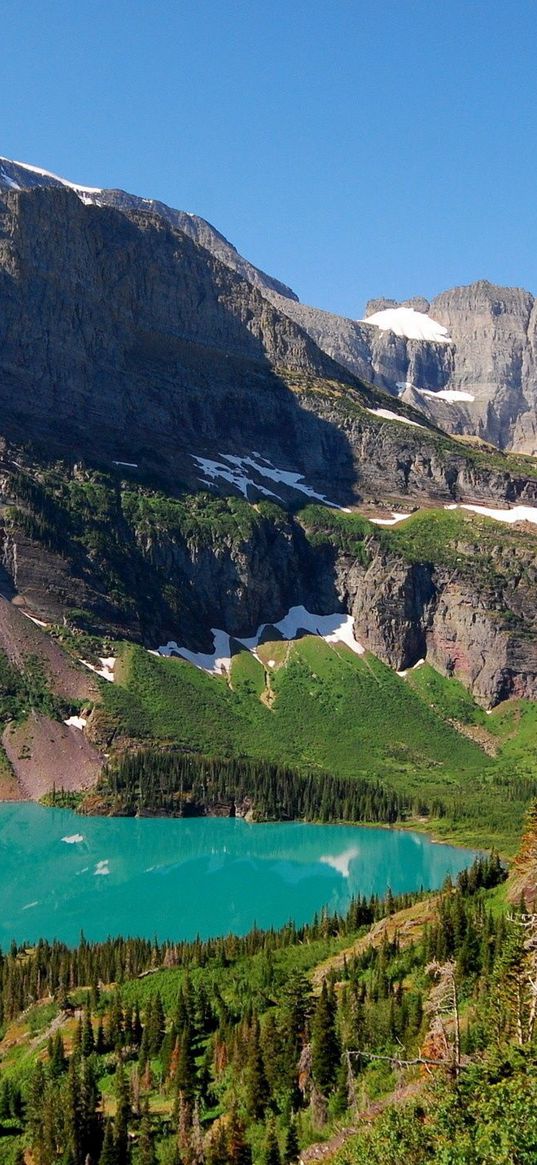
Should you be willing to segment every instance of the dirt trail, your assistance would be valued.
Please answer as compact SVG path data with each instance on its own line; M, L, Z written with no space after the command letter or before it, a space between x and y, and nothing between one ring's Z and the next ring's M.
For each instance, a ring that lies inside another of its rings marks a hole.
M395 1090L382 1099L371 1104L357 1114L355 1122L352 1126L345 1127L327 1141L311 1145L300 1154L299 1165L309 1165L314 1162L330 1159L354 1136L360 1131L360 1127L373 1121L387 1108L393 1105L402 1104L416 1097L423 1089L428 1081L424 1079L410 1083Z
M327 959L316 967L312 977L314 990L320 990L323 980L332 972L341 969L347 961L361 954L371 946L376 947L380 946L385 938L391 942L397 934L401 947L409 946L420 937L425 924L432 921L438 901L438 896L429 897L375 923L367 934L357 939L348 947Z

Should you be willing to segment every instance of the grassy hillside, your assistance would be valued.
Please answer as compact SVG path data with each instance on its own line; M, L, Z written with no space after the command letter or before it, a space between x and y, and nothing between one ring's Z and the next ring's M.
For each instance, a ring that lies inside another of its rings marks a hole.
M128 736L171 742L200 753L221 756L242 756L268 760L307 771L318 769L342 776L380 780L412 798L416 813L433 819L436 833L470 843L494 844L509 853L519 835L525 806L537 784L537 768L532 752L532 729L537 711L531 703L513 705L487 716L456 681L445 679L426 665L401 678L371 655L357 656L343 646L332 646L310 635L294 643L266 643L260 648L263 664L246 651L233 658L230 678L210 676L179 659L160 659L133 645L124 645L117 671L119 684L105 686L103 697L105 711L119 730Z

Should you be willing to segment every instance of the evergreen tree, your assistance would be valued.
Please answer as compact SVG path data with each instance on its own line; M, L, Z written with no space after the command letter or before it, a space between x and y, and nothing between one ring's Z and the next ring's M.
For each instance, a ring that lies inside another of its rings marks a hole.
M270 1095L269 1088L265 1073L260 1044L259 1024L256 1019L252 1026L249 1044L245 1076L246 1105L248 1114L252 1119L257 1120L263 1117Z
M178 1092L183 1094L188 1099L192 1099L196 1090L196 1067L194 1049L193 1033L189 1024L179 1033L177 1044L177 1059L175 1075L175 1086Z
M263 1158L263 1165L281 1165L281 1156L276 1131L273 1120L271 1120L268 1125L265 1142Z
M335 1084L340 1062L340 1051L339 1042L336 1030L336 1010L333 989L329 992L324 979L322 989L313 1016L311 1033L312 1074L317 1087L323 1095L327 1095Z
M138 1165L157 1165L157 1158L148 1105L147 1100L144 1106L140 1128L138 1151Z
M283 1153L282 1157L283 1165L294 1165L298 1160L300 1150L297 1130L296 1121L292 1118L286 1130Z
M148 1037L148 1051L151 1058L158 1056L160 1052L164 1038L166 1029L166 1020L161 997L158 992L152 1002L152 1007L146 1022Z
M118 1165L118 1157L113 1127L111 1120L107 1120L106 1123L101 1153L99 1159L99 1165Z
M91 1013L89 1009L85 1011L82 1029L81 1042L81 1052L83 1057L87 1058L95 1051L95 1043Z
M117 1165L128 1165L129 1159L129 1142L128 1137L131 1112L129 1085L121 1058L117 1063L115 1086L116 1096L115 1141L117 1160Z

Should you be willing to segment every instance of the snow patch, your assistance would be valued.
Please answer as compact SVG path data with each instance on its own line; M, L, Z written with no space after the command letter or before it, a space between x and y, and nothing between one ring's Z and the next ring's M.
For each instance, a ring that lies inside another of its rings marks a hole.
M157 654L167 657L178 655L199 668L212 674L222 674L229 670L231 665L231 651L229 634L221 629L211 628L214 647L212 653L197 653L181 646L174 641L169 641L167 645L163 645L158 648Z
M392 526L410 517L410 514L403 514L392 511L392 518L371 518L370 521L374 524L381 526Z
M393 411L383 408L372 409L368 408L367 411L371 414L383 418L383 419L395 421L416 427L424 427L417 422L412 420L409 418Z
M266 629L271 628L279 632L285 640L294 640L300 631L317 635L330 644L339 642L345 644L356 654L361 655L365 649L354 637L353 616L340 613L329 615L315 615L302 606L295 606L277 623L262 623L253 636L244 638L234 637L236 641L254 654ZM196 653L172 641L158 648L158 654L167 657L178 655L210 674L222 674L230 670L231 664L231 636L221 629L211 628L214 646L212 653ZM275 660L269 665L274 666Z
M116 661L115 657L110 657L104 658L100 657L101 668L99 668L85 660L81 658L79 661L90 670L110 682L114 682L114 666Z
M343 509L305 483L302 474L273 466L271 462L255 451L252 455L243 457L235 455L223 454L221 461L195 455L191 456L205 476L199 479L210 486L218 477L234 486L247 498L249 486L265 496L274 498L278 501L282 500L282 496L252 479L252 473L277 484L284 485L301 493L337 509Z
M84 840L84 836L79 833L75 833L75 834L62 837L63 842L70 845L82 843Z
M8 175L3 168L0 167L0 180L4 183L11 189L18 190L22 190L19 184L11 178Z
M400 307L385 309L374 314L359 322L375 326L382 330L388 330L401 337L438 343L448 343L452 342L446 328L424 313L418 312L412 308Z
M442 400L449 403L467 402L471 402L475 401L475 396L467 392L456 390L443 390L435 391L417 388L414 390L425 396Z
M500 521L510 524L525 521L537 525L537 507L522 505L515 506L511 509L496 509L479 505L469 504L450 504L443 507L449 510L462 509L473 512Z
M403 670L396 673L399 677L403 678L407 676L409 670L415 670L419 668L425 664L426 660L423 658L421 658L413 665L408 669Z
M74 715L65 720L64 719L64 724L81 730L86 726L87 722L85 718L78 716Z
M88 194L98 194L102 192L102 188L95 188L74 183L42 168L31 165L27 163L1 157L0 161L8 162L32 173L51 179L76 192L82 192Z

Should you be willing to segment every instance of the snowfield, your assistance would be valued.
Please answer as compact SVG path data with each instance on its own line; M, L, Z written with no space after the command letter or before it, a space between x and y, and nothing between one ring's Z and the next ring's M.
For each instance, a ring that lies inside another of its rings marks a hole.
M49 178L74 191L89 194L101 194L102 188L89 187L74 183L64 178L49 171L29 164L4 157L0 157L0 162L7 162L20 167L30 172L43 177ZM8 180L6 175L2 169L2 176L14 188L21 189L12 180Z
M470 504L459 504L453 503L445 506L446 510L464 509L493 519L511 524L522 521L530 522L537 525L537 507L528 506L522 505L516 506L511 509L495 509L478 505Z
M307 497L320 501L336 509L343 509L305 483L302 474L274 467L270 461L257 452L244 457L226 454L221 454L221 461L194 455L190 455L204 474L199 480L210 486L219 478L234 486L248 499L248 488L252 488L263 495L281 501L283 500L280 494L252 479L251 473L277 484L282 484L303 494Z
M114 666L116 661L115 657L101 658L99 662L102 664L101 668L99 668L85 660L81 659L78 661L90 670L110 682L114 682Z
M212 653L195 653L173 641L158 648L158 654L167 657L178 655L210 674L218 675L229 671L232 657L231 644L232 638L254 654L266 630L272 628L281 635L284 640L294 640L301 630L316 635L331 644L342 643L349 647L355 654L362 655L366 649L355 639L352 616L339 613L328 615L318 615L310 612L302 606L295 606L277 623L262 623L253 636L244 638L233 637L221 629L211 628L214 646ZM274 661L270 661L269 666L274 666Z
M446 328L424 313L416 311L412 308L399 307L384 309L358 322L374 326L380 329L393 332L395 335L409 339L421 340L439 343L448 343L452 342Z
M417 388L414 390L425 396L442 400L451 403L473 402L476 398L471 394L463 391L455 390L443 390L435 391Z
M372 409L368 408L367 410L370 414L381 418L387 420L395 421L416 427L424 427L417 422L412 420L409 418L393 411L383 408Z
M371 518L370 521L374 524L380 526L392 526L410 517L410 514L403 513L399 513L392 511L392 518Z

